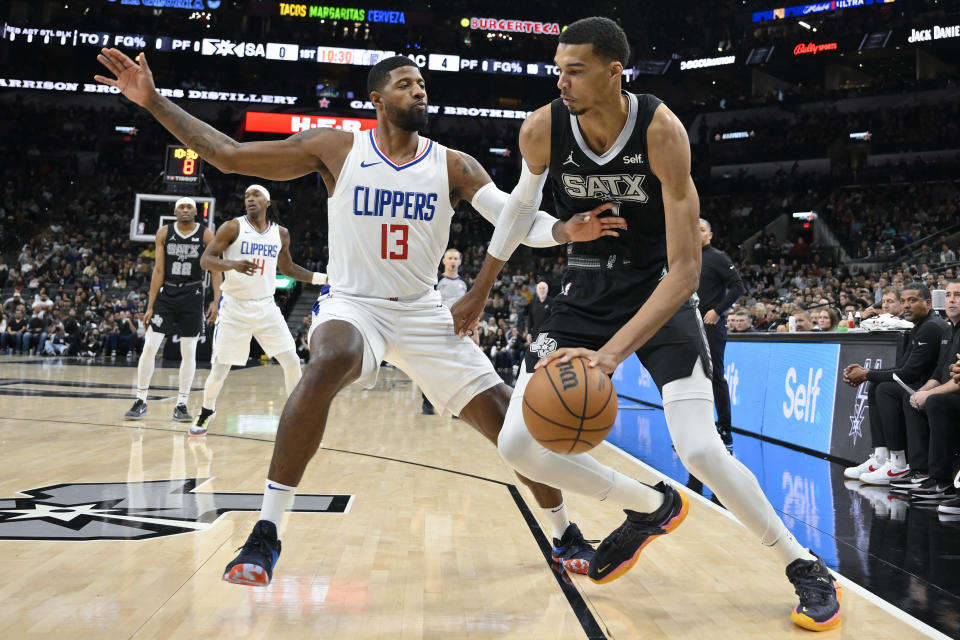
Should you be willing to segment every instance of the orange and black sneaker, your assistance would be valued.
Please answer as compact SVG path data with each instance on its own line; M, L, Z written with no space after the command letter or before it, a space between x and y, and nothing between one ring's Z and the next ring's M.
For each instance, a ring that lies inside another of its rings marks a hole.
M793 585L799 598L799 604L791 611L791 620L800 627L814 631L825 631L841 627L840 605L841 592L838 584L821 559L814 554L815 560L796 559L786 567L786 575Z
M280 554L281 544L277 537L277 530L273 522L266 520L259 520L245 543L240 549L240 553L225 569L222 579L230 583L252 586L268 586L272 578L272 572Z
M586 540L575 523L570 523L560 539L554 538L552 542L552 560L563 565L568 572L580 574L587 574L591 560L597 552L590 542L597 542Z
M622 576L635 565L642 550L653 540L674 530L683 522L689 511L689 500L663 481L652 487L664 494L664 501L658 509L650 513L640 513L625 509L627 519L601 542L590 565L587 575L593 582L602 584L610 582Z

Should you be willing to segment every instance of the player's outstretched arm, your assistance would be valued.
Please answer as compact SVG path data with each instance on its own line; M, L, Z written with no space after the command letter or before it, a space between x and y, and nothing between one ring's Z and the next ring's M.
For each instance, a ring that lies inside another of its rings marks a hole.
M618 236L617 228L626 228L626 220L616 216L601 217L599 214L613 207L609 202L590 211L577 214L564 222L543 211L537 211L532 225L520 244L538 248L554 246L571 242L588 242L603 236ZM447 153L451 191L451 204L455 206L461 200L468 201L485 219L496 227L510 195L499 189L476 159L466 153L449 149Z
M285 227L280 226L281 248L278 256L277 269L282 274L293 278L298 281L310 283L317 285L328 284L326 273L312 272L297 264L293 260L289 249L290 239L289 231Z
M235 270L246 275L251 275L260 268L256 263L248 260L228 260L221 257L223 253L237 238L239 234L239 222L235 219L227 222L219 228L212 242L208 243L205 248L200 260L201 267L212 272L212 278L217 277L217 272Z
M662 186L667 250L668 272L660 281L649 298L631 319L599 351L612 354L620 363L649 340L698 289L702 252L699 237L698 223L700 210L698 194L690 174L691 158L688 138L682 123L664 104L657 109L647 131L648 152L651 167Z
M195 150L205 160L224 173L238 173L275 180L289 180L317 171L327 171L323 156L325 150L336 145L352 145L352 134L330 129L312 129L279 141L267 141L240 143L191 115L157 92L151 72L144 53L138 54L136 62L116 48L104 48L97 59L116 77L94 76L98 82L117 87L127 98L148 110L161 124L184 144Z
M463 336L484 307L492 287L500 271L520 242L530 231L539 202L549 163L551 118L549 104L537 110L524 121L519 134L519 145L522 156L522 169L520 181L510 194L492 238L481 269L471 290L451 307L455 332Z

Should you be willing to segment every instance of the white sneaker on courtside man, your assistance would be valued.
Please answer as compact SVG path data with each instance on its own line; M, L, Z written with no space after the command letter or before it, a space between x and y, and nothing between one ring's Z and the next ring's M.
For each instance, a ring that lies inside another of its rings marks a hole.
M893 459L889 459L875 471L864 473L859 477L860 481L866 484L877 485L888 485L890 481L905 476L910 470L909 464L902 467L895 466Z
M859 465L852 467L845 468L844 473L844 477L850 479L859 480L861 475L875 471L881 467L883 463L879 462L874 453L867 460Z

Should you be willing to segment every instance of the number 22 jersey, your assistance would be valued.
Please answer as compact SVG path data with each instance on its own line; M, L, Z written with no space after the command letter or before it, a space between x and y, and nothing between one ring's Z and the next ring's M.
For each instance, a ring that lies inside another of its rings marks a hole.
M413 298L425 293L437 284L437 268L447 247L453 210L451 206L445 147L421 136L416 155L404 164L396 164L378 147L374 130L354 132L353 146L346 158L333 193L328 200L329 250L328 274L333 291L365 297L388 298Z

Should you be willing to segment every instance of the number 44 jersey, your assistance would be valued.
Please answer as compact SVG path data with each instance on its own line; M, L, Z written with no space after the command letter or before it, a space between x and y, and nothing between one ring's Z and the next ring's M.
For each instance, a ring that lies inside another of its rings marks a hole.
M246 216L238 217L238 237L224 250L223 257L227 260L250 261L256 264L257 268L251 276L235 270L225 271L221 291L225 294L240 299L251 300L271 297L275 294L277 262L281 247L280 227L275 222L270 222L268 228L261 233L250 223Z
M453 210L450 204L446 148L421 136L415 156L402 164L395 163L378 146L374 130L354 132L353 146L345 161L333 193L328 200L329 240L328 275L334 291L360 296L382 298L408 298L420 295L436 286L438 266L446 249Z

